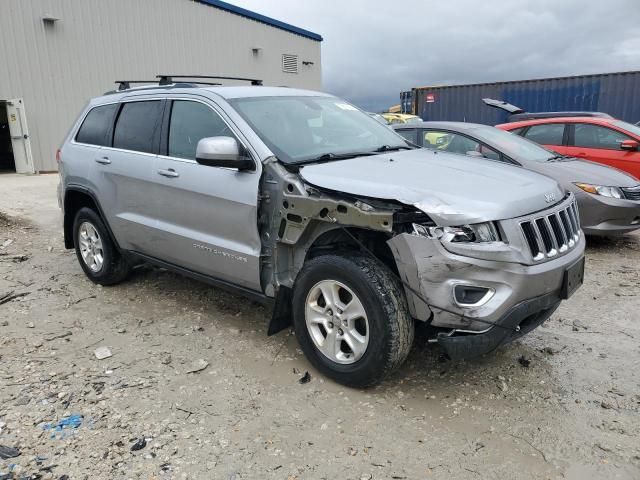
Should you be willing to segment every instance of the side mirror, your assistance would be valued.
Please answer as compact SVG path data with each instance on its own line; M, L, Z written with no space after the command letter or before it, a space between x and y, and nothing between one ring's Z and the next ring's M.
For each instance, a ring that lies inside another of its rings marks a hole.
M220 136L203 138L198 142L196 150L196 160L199 164L214 167L222 167L236 169L240 171L249 170L255 170L255 165L252 159L242 156L238 142L233 137Z
M632 140L625 140L620 144L620 148L621 150L630 151L637 151L640 145L640 143L636 141Z

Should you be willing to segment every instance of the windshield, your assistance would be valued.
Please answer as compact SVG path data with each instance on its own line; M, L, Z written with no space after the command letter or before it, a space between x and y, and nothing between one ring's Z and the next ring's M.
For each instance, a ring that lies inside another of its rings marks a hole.
M623 121L616 120L616 121L611 122L613 125L617 127L627 131L637 136L640 136L640 126L631 124Z
M332 157L363 154L408 147L403 138L362 111L340 99L332 97L294 96L262 97L239 98L229 101L232 105L274 154L284 163L301 163L318 159L323 156Z
M536 161L540 162L547 161L551 158L558 156L558 154L546 149L531 141L512 133L507 132L493 127L479 127L473 130L471 134L477 136L480 140L484 139L487 143L511 158L517 161L521 160L526 161Z

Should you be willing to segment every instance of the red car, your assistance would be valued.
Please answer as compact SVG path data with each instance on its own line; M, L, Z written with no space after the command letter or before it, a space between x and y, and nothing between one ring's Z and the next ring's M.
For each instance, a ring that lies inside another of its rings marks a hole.
M613 118L593 117L567 116L520 121L502 124L496 127L522 136L566 156L580 158L600 163L620 169L640 179L640 127Z

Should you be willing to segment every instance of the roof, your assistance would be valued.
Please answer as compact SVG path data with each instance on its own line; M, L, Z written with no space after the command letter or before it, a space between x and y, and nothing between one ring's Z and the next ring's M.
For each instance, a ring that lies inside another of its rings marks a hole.
M231 4L220 0L194 0L197 2L205 4L252 20L272 26L279 29L283 30L317 41L321 42L323 39L321 35L266 16L260 14Z
M217 94L226 99L257 97L306 96L314 96L331 97L331 95L316 91L283 87L253 86L215 86L203 88Z
M333 96L322 92L284 87L250 86L185 86L189 84L182 83L173 85L161 86L154 84L118 91L109 92L104 95L93 98L90 102L92 105L116 102L124 98L128 98L140 95L176 93L181 93L202 94L202 91L208 91L225 99L261 97L302 96L327 97Z
M548 118L527 120L504 123L505 124L496 125L498 128L511 130L519 127L532 125L554 123L588 123L600 125L605 125L617 120L615 118L595 117L581 117L571 116L569 117L552 117Z

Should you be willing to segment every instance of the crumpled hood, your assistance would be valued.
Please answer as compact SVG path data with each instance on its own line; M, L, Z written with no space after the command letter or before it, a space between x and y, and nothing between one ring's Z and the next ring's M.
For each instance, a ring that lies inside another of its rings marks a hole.
M519 167L485 159L422 149L417 149L304 166L299 173L305 181L318 187L359 196L398 201L408 205L412 205L426 213L439 225L446 226L492 221L517 217L544 209L563 198L564 192L555 180ZM548 203L549 195L555 199Z
M575 159L567 160L543 162L528 162L525 167L551 176L560 182L566 188L576 182L607 186L626 187L637 186L640 182L632 176L620 170L597 163L585 160Z

